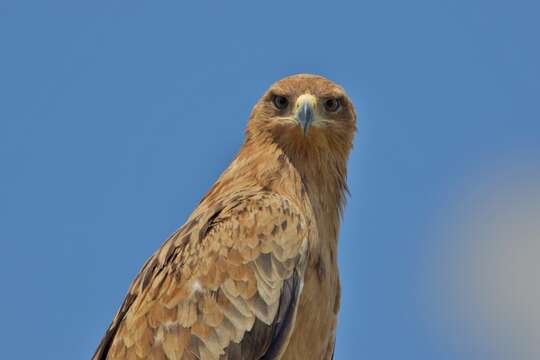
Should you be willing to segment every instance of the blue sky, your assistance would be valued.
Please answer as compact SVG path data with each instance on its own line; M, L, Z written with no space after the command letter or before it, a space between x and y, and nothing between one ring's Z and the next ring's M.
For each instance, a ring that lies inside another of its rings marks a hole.
M89 359L141 264L176 227L180 226L241 145L248 113L263 91L276 79L299 72L323 74L344 86L357 106L358 132L349 166L350 196L341 232L339 259L344 291L335 359L455 359L534 358L534 349L515 357L526 348L514 338L528 338L527 317L512 316L519 306L512 299L533 297L538 285L496 288L482 292L469 292L489 282L537 279L538 267L515 276L505 249L539 249L514 232L538 217L540 166L540 61L538 1L334 1L211 2L147 1L1 1L0 6L0 236L3 256L0 262L3 358ZM498 243L490 233L503 223L511 230ZM503 298L509 288L508 302L487 303L486 298ZM483 317L475 309L494 309ZM500 248L501 262L479 261L498 258Z

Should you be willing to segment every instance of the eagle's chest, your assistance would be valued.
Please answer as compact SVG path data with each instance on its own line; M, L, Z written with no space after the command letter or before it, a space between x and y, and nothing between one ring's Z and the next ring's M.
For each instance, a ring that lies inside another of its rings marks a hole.
M331 359L334 344L337 314L339 307L339 279L337 267L330 259L321 259L320 261L311 263L306 270L304 284L294 330L282 360L297 360L302 359L325 360Z

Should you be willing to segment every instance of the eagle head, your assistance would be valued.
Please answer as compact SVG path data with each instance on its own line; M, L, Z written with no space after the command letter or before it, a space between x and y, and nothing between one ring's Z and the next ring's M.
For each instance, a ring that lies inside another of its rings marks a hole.
M356 128L356 117L354 107L350 99L342 88L333 82L321 76L305 74L298 74L279 80L268 89L255 106L250 117L247 130L247 139L267 139L290 151L298 151L302 152L316 149L321 151L346 150L350 149Z

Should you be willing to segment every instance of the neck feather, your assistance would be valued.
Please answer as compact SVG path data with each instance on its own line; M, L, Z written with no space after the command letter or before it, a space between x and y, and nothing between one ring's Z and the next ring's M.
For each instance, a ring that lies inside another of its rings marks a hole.
M335 253L338 232L341 215L345 200L346 184L346 166L347 154L342 154L317 148L284 147L268 138L264 139L252 139L248 138L235 159L204 198L203 203L211 203L242 192L263 191L272 191L287 197L294 201L306 211L314 215L319 237L331 242L331 250Z

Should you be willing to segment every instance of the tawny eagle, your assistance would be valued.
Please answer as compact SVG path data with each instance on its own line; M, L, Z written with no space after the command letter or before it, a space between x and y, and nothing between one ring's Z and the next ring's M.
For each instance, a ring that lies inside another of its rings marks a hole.
M283 359L308 360L331 359L333 355L340 291L336 252L340 221L346 190L347 162L356 128L356 117L352 102L341 87L321 76L301 74L285 78L272 85L253 108L247 127L244 143L236 157L204 197L188 219L146 262L132 284L124 301L95 352L93 360L116 359L245 359Z

